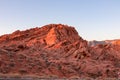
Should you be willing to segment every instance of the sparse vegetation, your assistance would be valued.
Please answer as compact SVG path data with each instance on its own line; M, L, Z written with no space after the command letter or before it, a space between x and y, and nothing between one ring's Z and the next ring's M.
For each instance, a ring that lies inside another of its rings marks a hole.
M101 44L92 46L88 46L87 41L82 39L74 28L65 25L59 24L52 24L39 28L34 28L29 30L23 31L17 31L12 34L7 35L3 36L0 37L0 77L7 77L22 78L20 77L36 79L37 78L49 78L53 79L60 78L78 79L83 78L90 78L94 79L101 78L101 79L110 77L111 78L117 78L119 77L118 72L120 72L120 54L119 56L120 50L120 45Z

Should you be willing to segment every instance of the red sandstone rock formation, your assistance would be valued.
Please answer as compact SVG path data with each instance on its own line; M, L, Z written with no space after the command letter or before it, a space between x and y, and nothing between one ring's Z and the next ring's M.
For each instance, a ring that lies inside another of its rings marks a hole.
M40 28L35 28L23 31L18 31L11 33L13 34L4 35L0 37L0 75L9 74L15 75L13 74L19 74L20 76L27 75L33 75L43 77L67 78L103 78L117 78L119 77L118 73L120 72L120 46L118 45L101 44L93 46L88 46L87 41L82 39L74 28L66 25L58 24L49 24L51 25L47 25Z

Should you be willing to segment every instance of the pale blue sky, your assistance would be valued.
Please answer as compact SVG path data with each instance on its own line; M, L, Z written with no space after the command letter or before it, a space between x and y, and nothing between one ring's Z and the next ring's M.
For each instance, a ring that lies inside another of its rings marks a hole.
M18 29L23 30L35 27L53 23L59 23L66 24L72 26L74 26L79 33L82 38L89 40L97 40L116 39L120 39L120 0L0 0L0 35L7 34L5 33L10 33Z

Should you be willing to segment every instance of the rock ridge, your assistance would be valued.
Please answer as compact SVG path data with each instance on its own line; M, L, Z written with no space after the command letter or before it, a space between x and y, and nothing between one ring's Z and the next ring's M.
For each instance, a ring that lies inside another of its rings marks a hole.
M51 24L40 27L33 28L23 31L16 30L18 31L16 31L11 34L0 36L0 76L11 75L9 74L16 75L16 74L21 77L25 75L32 75L38 76L44 78L70 78L74 79L79 78L91 78L95 79L114 78L119 78L120 68L120 45L114 45L104 44L104 42L98 42L94 41L92 44L94 43L94 46L90 46L88 41L84 40L81 36L79 36L77 30L76 32L75 28L67 25L59 24ZM120 42L114 42L114 44L118 44Z

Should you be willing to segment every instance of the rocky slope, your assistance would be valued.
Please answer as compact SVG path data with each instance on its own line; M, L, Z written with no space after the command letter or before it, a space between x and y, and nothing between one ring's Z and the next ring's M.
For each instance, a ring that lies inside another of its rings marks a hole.
M42 77L65 78L113 78L117 78L119 77L120 67L120 47L119 45L101 44L93 46L89 46L87 41L82 39L78 34L75 28L65 25L59 24L50 24L44 26L40 28L33 28L28 30L22 31L16 31L11 34L0 36L0 75L8 75L12 74L13 75L18 74L19 76L28 75L33 75Z

